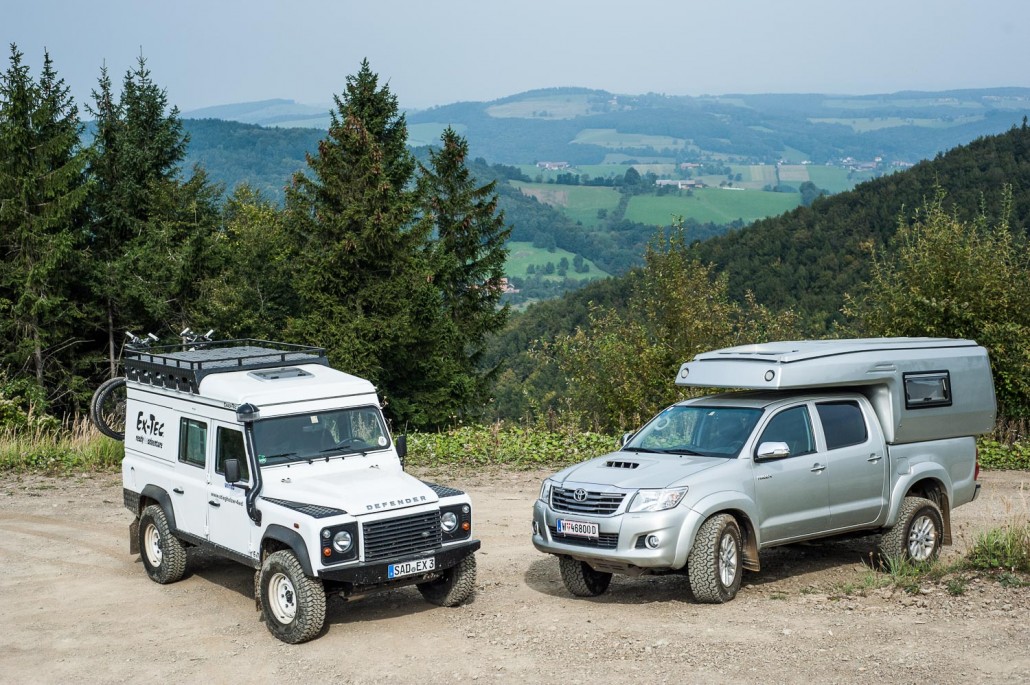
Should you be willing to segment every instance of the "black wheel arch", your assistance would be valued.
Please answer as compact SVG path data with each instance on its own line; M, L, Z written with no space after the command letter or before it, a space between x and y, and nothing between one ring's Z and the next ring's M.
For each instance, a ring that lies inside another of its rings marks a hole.
M139 498L138 510L135 512L137 517L141 515L143 511L150 503L154 503L160 506L164 512L170 528L173 533L178 530L176 525L174 511L171 499L167 492L162 488L152 484L148 484L143 488Z
M312 568L305 541L301 535L295 531L278 524L270 524L264 533L261 544L261 551L262 559L273 552L284 549L291 550L301 565L305 574L311 577L316 576Z

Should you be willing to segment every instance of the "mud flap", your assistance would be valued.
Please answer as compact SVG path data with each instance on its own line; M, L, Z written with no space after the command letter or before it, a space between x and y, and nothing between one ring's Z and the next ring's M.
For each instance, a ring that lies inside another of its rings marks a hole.
M254 572L254 590L255 608L258 612L262 612L261 589L261 570L260 568Z
M138 533L139 529L139 518L137 518L130 524L129 533L129 550L130 554L135 555L140 553Z

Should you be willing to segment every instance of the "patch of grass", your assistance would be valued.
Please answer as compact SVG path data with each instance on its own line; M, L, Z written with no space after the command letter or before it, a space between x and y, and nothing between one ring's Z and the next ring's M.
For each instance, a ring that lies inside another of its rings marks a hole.
M696 190L689 194L659 196L647 195L633 196L627 208L625 219L658 226L666 226L671 224L675 215L694 219L702 223L710 222L724 224L739 219L748 222L769 216L778 215L795 208L800 204L800 195L796 193L777 193L743 189L729 190L715 187Z
M767 597L771 600L786 600L789 596L783 592L773 592Z
M11 471L32 471L48 473L67 473L73 471L106 471L115 469L120 465L123 454L123 444L104 436L86 419L81 419L55 430L17 431L10 430L0 433L0 470Z
M946 580L945 586L949 595L954 596L960 596L964 595L969 583L969 578L963 575L959 575Z
M978 535L966 556L966 560L970 567L979 570L1002 570L1010 572L1030 573L1030 523L1023 522L989 530Z
M545 266L547 262L551 262L557 267L563 256L568 260L570 267L566 275L569 279L592 280L606 278L610 275L599 268L589 259L584 262L590 267L588 271L583 273L577 273L571 266L575 257L574 253L558 248L551 252L544 248L535 248L528 242L511 242L507 244L509 251L505 266L505 273L510 276L527 277L527 268L531 264L541 273L540 268ZM560 281L564 279L556 273L543 276L545 280Z

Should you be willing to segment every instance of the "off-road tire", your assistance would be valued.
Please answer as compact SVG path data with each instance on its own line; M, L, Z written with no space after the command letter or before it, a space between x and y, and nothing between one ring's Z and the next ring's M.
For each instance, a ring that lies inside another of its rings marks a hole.
M91 399L90 406L90 418L101 433L116 440L123 441L125 434L125 392L126 378L116 377L106 381L98 387Z
M733 599L740 588L742 577L742 538L739 526L734 518L727 514L718 514L705 521L700 528L688 558L688 577L691 590L696 600L702 603L724 603Z
M576 597L591 597L603 594L608 588L612 579L612 574L595 570L586 563L569 557L561 556L559 560L559 569L563 583L568 591Z
M143 564L148 576L154 581L161 584L173 583L181 579L185 573L187 554L186 549L182 542L171 533L167 518L161 507L157 505L150 505L144 509L140 518L138 529L138 543Z
M434 605L445 607L454 607L463 603L473 595L476 581L476 563L474 555L470 554L462 559L458 564L444 571L441 577L433 581L417 584L418 589L425 600Z
M939 556L944 528L942 514L939 506L931 500L920 497L904 497L897 520L894 526L883 534L879 544L880 558L902 560L915 563L926 563L934 561Z
M262 564L259 587L261 611L268 630L279 640L291 644L306 642L317 636L324 628L326 611L326 595L321 580L306 576L300 563L291 550L280 550L269 555Z

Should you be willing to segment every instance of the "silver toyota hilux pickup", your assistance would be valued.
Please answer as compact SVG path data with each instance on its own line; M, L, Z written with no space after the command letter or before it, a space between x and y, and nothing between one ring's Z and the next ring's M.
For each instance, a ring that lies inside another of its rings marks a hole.
M676 383L683 386L744 389L689 399L666 408L635 433L626 435L616 452L570 467L544 480L533 514L533 546L558 557L563 584L575 596L594 596L607 590L613 574L686 573L695 598L704 603L731 601L739 589L743 570L758 571L760 549L812 539L859 532L882 533L879 550L886 557L931 561L951 539L950 509L975 500L979 491L975 435L991 430L995 420L995 398L986 350L969 340L920 338L780 342L732 348L702 354L680 367Z

